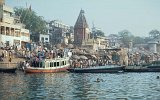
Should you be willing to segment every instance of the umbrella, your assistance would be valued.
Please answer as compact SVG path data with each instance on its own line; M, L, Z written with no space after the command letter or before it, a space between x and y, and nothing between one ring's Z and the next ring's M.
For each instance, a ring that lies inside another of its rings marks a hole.
M74 47L73 44L69 44L68 47L69 48L73 48Z
M90 55L94 58L98 58L94 55Z
M60 49L62 48L61 45L61 44L57 44L56 46L59 50Z
M80 57L76 55L72 55L72 58L76 59L80 59Z
M81 59L89 59L85 56L80 56Z

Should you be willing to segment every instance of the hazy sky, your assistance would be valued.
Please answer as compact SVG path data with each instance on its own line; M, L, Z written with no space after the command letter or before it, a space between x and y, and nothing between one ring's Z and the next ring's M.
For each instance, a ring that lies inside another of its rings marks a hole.
M93 25L92 24L94 21L95 26L101 29L105 32L106 35L111 34L116 34L120 31L124 29L126 29L130 31L133 35L140 36L148 36L148 32L152 30L153 29L158 29L160 32L160 0L6 0L6 4L13 7L17 6L26 7L26 2L27 6L31 5L32 8L39 16L43 16L45 20L53 20L58 19L65 23L69 25L74 26L80 11L82 8L85 12L85 15L90 28L91 29Z

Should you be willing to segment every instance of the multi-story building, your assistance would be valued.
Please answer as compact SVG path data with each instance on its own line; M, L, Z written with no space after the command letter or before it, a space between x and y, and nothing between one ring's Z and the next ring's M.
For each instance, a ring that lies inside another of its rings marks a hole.
M20 22L20 17L16 16L14 16L14 12L13 8L9 7L10 6L5 5L5 1L3 0L0 3L0 41L1 45L8 46L17 46L18 48L25 47L26 47L26 44L30 42L30 37L29 30L27 29L25 29L25 25L21 23Z
M106 37L98 36L95 38L89 39L85 41L82 42L82 48L85 48L90 50L94 50L98 51L100 49L106 49L107 48L109 44L108 43L108 39L107 41Z
M74 27L74 44L77 46L81 46L83 41L85 41L89 39L90 39L90 32L86 19L84 14L84 10L81 10L77 20Z
M49 27L50 41L52 45L61 44L63 43L67 45L69 42L70 39L72 43L73 39L73 28L68 25L65 24L58 20L54 20L49 22Z
M107 37L109 41L109 47L112 48L119 48L121 44L120 37L117 35L115 34L111 34Z
M40 34L39 37L39 41L43 43L49 43L49 35L47 34Z

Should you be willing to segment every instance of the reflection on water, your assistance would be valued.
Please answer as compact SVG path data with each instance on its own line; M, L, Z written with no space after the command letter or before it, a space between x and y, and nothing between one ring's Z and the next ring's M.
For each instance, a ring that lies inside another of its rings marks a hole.
M80 100L85 99L104 100L108 99L119 100L143 100L158 100L160 97L160 79L156 79L157 76L160 75L159 73L132 73L110 74L105 73L101 74L92 74L86 73L82 74L66 73L59 73L37 74L25 74L22 72L18 72L15 74L0 73L0 98L3 100L28 100L35 99L33 100L40 99L53 100L53 99L57 100L58 99L63 100L61 99L68 100ZM97 82L96 81L97 78L103 79L103 81Z

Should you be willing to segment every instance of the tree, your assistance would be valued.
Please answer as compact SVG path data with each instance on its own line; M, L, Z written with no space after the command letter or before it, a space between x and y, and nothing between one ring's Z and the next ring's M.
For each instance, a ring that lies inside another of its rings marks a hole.
M141 44L145 43L145 42L144 38L137 36L133 38L133 44Z
M91 38L95 37L100 36L104 37L105 35L106 34L102 31L100 30L96 30L91 33Z
M159 31L155 29L156 30L152 30L149 32L149 36L154 39L158 38L160 36L160 32Z
M25 24L27 29L29 29L31 33L35 35L37 39L37 35L40 34L46 34L47 33L46 29L47 31L46 25L46 21L42 19L44 18L41 17L36 15L36 13L30 9L22 8L14 8L15 14L16 16L20 16L20 19L21 23Z
M135 37L131 34L132 33L127 30L123 30L117 33L119 34L122 44L123 42L124 47L128 47L129 46L129 42L132 41L133 37Z

